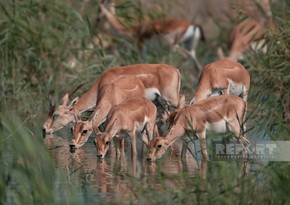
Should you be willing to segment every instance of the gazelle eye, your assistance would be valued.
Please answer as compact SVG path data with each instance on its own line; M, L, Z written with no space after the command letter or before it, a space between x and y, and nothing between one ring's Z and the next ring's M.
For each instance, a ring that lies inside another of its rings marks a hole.
M159 149L163 146L160 144L156 146L158 147L157 148Z
M85 135L87 132L87 130L84 130L82 133L82 135Z
M57 120L59 118L59 114L53 114L52 119L53 117L53 121Z
M109 145L109 141L105 141L107 142L104 144Z

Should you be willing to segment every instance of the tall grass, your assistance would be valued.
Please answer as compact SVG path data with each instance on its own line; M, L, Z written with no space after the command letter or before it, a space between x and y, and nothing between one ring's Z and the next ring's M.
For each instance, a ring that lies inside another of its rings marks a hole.
M289 126L290 122L290 116L289 112L290 108L289 103L290 73L290 63L289 50L290 46L289 23L289 6L285 1L280 4L276 5L276 10L274 10L274 16L278 16L274 19L275 23L275 28L273 28L268 32L268 36L266 42L268 49L267 54L259 53L252 53L248 57L248 61L250 64L250 71L252 82L252 87L251 91L252 96L250 100L255 104L257 111L255 113L258 118L255 125L266 131L268 136L276 140L289 140L289 136L290 130Z
M45 149L39 138L33 135L33 134L25 125L21 124L19 119L15 116L11 115L1 114L1 122L3 129L1 132L2 139L1 140L1 180L0 184L1 190L1 204L11 203L12 204L45 204L47 203L52 204L54 200L51 196L51 193L54 185L52 180L55 176L53 170L53 163Z
M97 8L96 3L91 2L86 7L86 16L80 10L84 7L83 2L70 0L56 1L41 0L21 1L16 0L0 2L0 98L1 103L0 128L0 204L93 204L97 202L106 203L89 195L95 193L82 182L68 180L65 170L61 171L54 169L55 164L41 139L41 123L46 115L48 93L55 89L55 96L61 96L64 92L68 92L75 96L86 90L103 70L112 66L144 62L137 51L135 46L118 39L113 54L109 53L96 44L92 49L87 46L94 33L98 34L99 30L92 27ZM204 204L262 204L290 204L289 194L290 186L289 163L280 163L274 162L262 165L252 174L245 175L241 164L233 162L208 162L206 180L201 177L194 180L182 173L172 177L165 176L163 172L157 172L151 180L145 177L141 179L129 178L132 182L131 188L134 193L134 200L121 202L125 203L154 204L191 204L195 203ZM289 57L290 39L290 12L288 1L281 1L273 7L276 27L267 37L268 50L267 54L257 53L251 53L247 59L252 82L249 101L253 106L251 118L254 135L262 133L276 140L289 140L289 117L290 61ZM192 83L194 73L189 60L185 61L179 56L171 52L153 53L145 62L164 63L169 63L180 68L183 76L182 91L190 95L193 91ZM212 54L203 44L199 52L205 54L202 59L205 63L207 58L213 58ZM130 2L121 6L120 14L126 16L126 5L138 5ZM77 66L70 66L71 59L76 60ZM158 189L152 185L153 181L159 184ZM82 55L88 50L91 55ZM176 185L173 190L172 184Z
M38 94L48 94L50 90L61 90L58 92L65 92L70 83L62 90L61 87L67 82L72 80L76 70L68 65L70 59L77 58L77 51L84 49L83 45L86 45L90 37L89 27L86 21L81 16L76 9L67 2L63 1L42 1L34 0L32 1L3 1L6 3L0 3L0 14L1 22L0 37L1 61L0 65L1 69L0 79L1 85L0 97L2 102L7 100L20 102L28 100L31 98L35 99L33 106L26 107L23 103L19 105L26 111L33 110L34 107L38 108L43 101ZM88 65L84 64L80 69Z

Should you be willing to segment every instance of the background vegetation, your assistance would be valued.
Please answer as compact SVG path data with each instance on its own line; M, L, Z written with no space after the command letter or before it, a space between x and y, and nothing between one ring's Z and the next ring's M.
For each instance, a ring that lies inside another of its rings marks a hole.
M81 10L83 5L81 1L52 1L42 0L20 1L0 1L0 112L0 204L92 204L100 201L88 195L82 184L68 180L63 170L54 170L55 163L52 159L42 141L41 132L42 123L47 115L48 105L48 95L53 90L56 97L61 97L66 91L74 96L79 95L89 87L101 72L109 67L144 62L137 51L136 46L115 38L113 48L107 50L103 49L102 43L89 47L90 40L101 31L93 27L97 4L91 3L92 12L83 15ZM289 192L290 188L289 162L272 162L259 167L254 174L244 175L240 164L231 162L208 162L207 179L186 180L188 176L181 174L171 180L184 184L183 188L169 189L165 182L170 179L161 174L156 174L156 178L161 184L158 192L154 192L154 187L150 187L150 180L141 182L132 178L134 197L138 199L130 202L142 204L189 204L198 203L231 204L235 203L244 204L290 204ZM265 136L275 140L290 140L289 122L290 58L289 52L290 44L290 6L286 0L273 4L273 14L276 27L268 36L267 40L268 48L267 54L251 53L247 59L252 81L249 115L252 123L252 134ZM182 91L190 97L194 90L192 86L195 80L191 62L170 51L160 53L154 53L145 61L155 63L166 63L174 65L180 68L183 75ZM208 50L206 44L201 45L197 53L203 64L210 62L216 58L212 49ZM139 5L131 1L123 5L122 12L126 9L125 5ZM222 35L213 40L220 43L226 36ZM138 9L129 8L138 15Z

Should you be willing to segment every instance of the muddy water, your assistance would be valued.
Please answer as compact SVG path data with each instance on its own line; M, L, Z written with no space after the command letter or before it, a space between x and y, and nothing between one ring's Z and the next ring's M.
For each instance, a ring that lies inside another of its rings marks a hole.
M44 140L44 141L52 156L56 162L56 169L61 168L65 171L67 176L72 183L83 183L90 187L93 190L95 198L109 203L113 202L116 203L124 201L128 197L130 201L134 201L134 192L136 192L136 186L133 184L136 183L140 186L150 183L151 186L156 188L157 192L160 185L166 183L166 186L172 186L172 188L176 188L176 186L183 186L178 179L174 179L174 176L186 175L187 179L194 179L201 172L200 165L188 152L188 154L185 160L180 160L178 154L182 142L178 142L173 152L169 152L160 160L156 163L151 163L146 160L146 147L142 157L141 148L141 141L138 141L138 156L134 159L131 158L130 149L130 142L128 138L125 142L125 155L116 158L114 147L112 147L103 160L98 159L96 149L93 143L93 137L82 147L78 149L73 153L70 152L69 147L71 136L64 137L47 135ZM170 178L163 181L155 176L160 176L160 174L166 178Z

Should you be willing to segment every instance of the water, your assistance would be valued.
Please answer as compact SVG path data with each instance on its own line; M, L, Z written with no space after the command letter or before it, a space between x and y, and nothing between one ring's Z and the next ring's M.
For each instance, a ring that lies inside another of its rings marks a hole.
M118 203L127 198L131 201L134 201L134 194L136 187L149 184L157 189L165 183L169 186L175 187L178 183L180 187L180 177L185 177L189 180L195 180L200 171L200 166L189 153L184 161L176 154L182 143L181 140L173 153L168 152L163 158L156 163L146 161L146 151L144 151L143 156L140 152L141 148L141 141L138 141L138 156L134 159L131 158L130 147L130 141L126 138L125 145L125 155L118 158L115 157L114 147L111 148L103 160L96 157L97 152L91 136L90 140L82 147L71 153L69 149L70 137L63 137L48 135L43 139L52 157L56 162L55 169L61 169L65 170L67 177L71 183L79 184L83 183L92 190L94 194L90 193L90 197L94 196L95 200ZM159 178L161 174L163 179Z
M137 139L137 146L138 154L137 158L132 159L130 151L130 141L127 137L125 144L125 155L116 159L114 147L111 147L104 160L98 159L96 149L93 143L93 135L90 139L84 146L71 153L69 149L69 145L71 140L71 133L65 129L56 135L48 135L44 138L44 142L52 157L55 161L55 170L62 170L67 178L71 187L76 187L78 196L94 203L143 203L145 204L158 201L169 204L176 201L180 197L186 199L190 193L190 200L199 201L202 197L202 200L211 200L216 198L224 188L228 192L236 194L241 192L241 181L245 180L247 184L249 193L260 193L262 188L269 178L268 173L264 170L269 162L263 162L221 161L201 161L200 145L196 139L195 146L191 147L197 158L194 158L188 151L185 159L181 159L179 155L182 144L182 140L177 141L177 144L172 151L168 150L164 156L159 160L155 162L148 162L146 159L146 150L141 154L141 141ZM57 187L61 187L64 182L56 178L55 182ZM211 154L211 136L208 139L208 153ZM63 196L62 193L57 193L60 203ZM182 204L182 200L177 202ZM256 135L251 137L258 138ZM237 200L233 197L232 201Z

